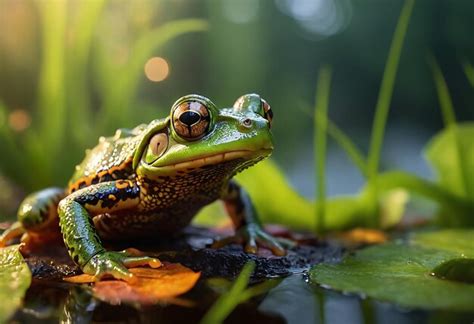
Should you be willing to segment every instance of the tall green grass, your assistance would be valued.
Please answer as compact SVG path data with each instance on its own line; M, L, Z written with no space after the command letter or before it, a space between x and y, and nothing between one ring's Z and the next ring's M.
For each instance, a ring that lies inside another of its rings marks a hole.
M321 68L317 84L315 111L314 118L315 122L314 129L314 134L316 170L317 199L319 203L316 209L316 232L324 232L325 225L326 205L326 178L325 174L326 170L326 152L327 140L326 136L328 125L328 118L327 114L329 102L331 78L331 70L327 65Z
M388 56L375 109L375 114L372 129L369 152L366 158L348 136L333 123L328 120L327 114L330 80L328 68L322 68L318 81L316 109L315 116L315 144L317 184L317 198L316 211L318 232L324 228L324 219L326 207L325 180L325 168L326 138L324 134L328 132L342 148L368 180L368 185L363 198L366 213L372 215L367 225L379 228L381 221L381 216L379 208L379 198L380 194L377 189L380 161L384 135L394 86L402 49L415 1L411 0L405 0L393 37Z
M69 19L71 15L69 3L65 1L38 1L32 3L38 10L41 33L41 57L37 96L32 125L20 134L13 134L6 122L0 123L0 143L8 159L0 159L0 169L28 192L52 185L64 185L71 174L74 164L80 161L84 149L90 146L101 136L109 133L120 125L131 126L138 121L133 109L135 96L140 83L144 78L143 67L147 59L157 53L168 43L180 36L188 33L205 31L208 27L207 22L200 19L183 19L168 22L160 26L144 31L132 45L129 58L124 64L113 63L111 59L116 53L106 52L100 42L96 41L97 26L109 1L99 0L78 3L75 7L74 19ZM97 94L97 98L92 103L90 80L96 82L100 90ZM5 117L8 113L8 108L0 104L0 114ZM92 62L101 61L93 66L101 71L95 71L100 77L91 74Z
M463 63L463 69L468 80L472 87L474 87L474 66L469 62L465 60Z
M470 188L468 182L468 160L467 154L463 154L460 142L462 140L457 130L455 113L450 93L442 72L434 56L430 55L428 57L428 61L431 67L436 87L440 106L444 122L444 127L450 131L452 138L452 142L455 148L456 159L458 162L458 169L460 174L459 178L462 180L461 188L465 196L474 197L474 188Z
M259 284L249 287L248 286L250 278L256 267L255 262L250 261L245 264L240 273L228 290L228 291L222 294L208 311L202 319L200 323L203 324L214 324L223 323L233 310L240 304L249 300L254 297L264 294L279 284L281 280L276 279L270 280L266 280Z
M387 59L381 85L375 110L375 114L372 129L370 145L367 161L367 172L369 183L369 200L373 202L372 207L374 218L372 225L377 226L378 222L375 215L378 215L376 202L377 198L377 179L386 124L387 120L397 72L404 41L415 2L414 0L406 0L402 9L394 34Z

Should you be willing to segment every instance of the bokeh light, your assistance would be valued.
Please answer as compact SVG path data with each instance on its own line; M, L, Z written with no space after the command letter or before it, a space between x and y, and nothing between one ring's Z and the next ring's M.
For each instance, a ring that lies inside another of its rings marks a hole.
M223 0L221 3L223 16L233 23L241 24L246 23L253 21L257 18L259 9L259 1L253 0L241 0L237 1L233 0Z
M12 111L9 115L8 120L9 126L15 131L19 132L23 131L29 127L31 123L31 118L28 112L22 109L17 109Z
M352 5L350 1L346 0L277 0L276 3L281 11L295 19L303 29L310 33L325 37L334 35L345 29L350 22L352 15Z
M164 80L168 77L170 69L168 63L164 58L160 57L153 57L148 60L145 65L144 69L146 77L151 81L155 82L159 82Z

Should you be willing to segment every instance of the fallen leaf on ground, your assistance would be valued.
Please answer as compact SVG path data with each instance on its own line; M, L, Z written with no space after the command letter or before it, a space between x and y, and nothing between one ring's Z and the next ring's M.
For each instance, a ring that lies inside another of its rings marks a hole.
M194 272L190 269L178 263L163 263L162 267L157 269L140 267L129 269L138 279L131 283L119 280L106 280L95 282L95 277L90 275L84 274L72 277L64 278L65 281L72 283L93 283L92 291L95 297L114 305L125 303L131 303L152 304L161 301L165 301L187 292L194 287L200 276L200 272Z
M357 245L362 244L374 244L383 243L388 241L388 236L382 231L374 229L360 228L355 228L355 229L341 233L336 238L340 239L346 243L351 245L353 244Z

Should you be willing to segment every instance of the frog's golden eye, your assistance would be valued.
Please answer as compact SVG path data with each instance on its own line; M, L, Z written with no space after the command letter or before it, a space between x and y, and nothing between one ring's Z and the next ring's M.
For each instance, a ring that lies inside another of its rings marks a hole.
M186 101L177 106L173 112L172 120L174 129L179 136L185 139L194 140L198 139L205 135L209 128L210 122L210 115L209 110L203 103L196 101Z
M270 105L263 99L261 99L262 106L263 110L263 117L268 120L269 124L270 128L271 127L273 118L273 112L271 109Z

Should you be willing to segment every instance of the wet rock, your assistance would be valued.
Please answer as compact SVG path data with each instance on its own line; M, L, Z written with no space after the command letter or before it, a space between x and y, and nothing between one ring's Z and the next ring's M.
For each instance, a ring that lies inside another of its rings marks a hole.
M208 247L218 235L213 230L191 226L186 229L177 237L158 240L145 240L127 244L121 243L107 244L107 249L119 250L132 247L144 251L147 255L156 256L163 261L178 262L196 271L202 272L202 277L212 277L216 276L228 278L233 278L238 275L245 263L253 260L257 265L251 280L275 277L280 277L305 271L312 265L325 261L336 261L340 259L343 249L339 246L311 239L300 240L299 245L289 250L286 256L279 257L275 256L268 250L263 248L259 249L259 253L255 255L245 253L240 245L234 244L218 249ZM60 280L64 277L81 273L80 269L70 260L64 247L59 246L36 255L26 256L26 260L32 271L34 279Z

